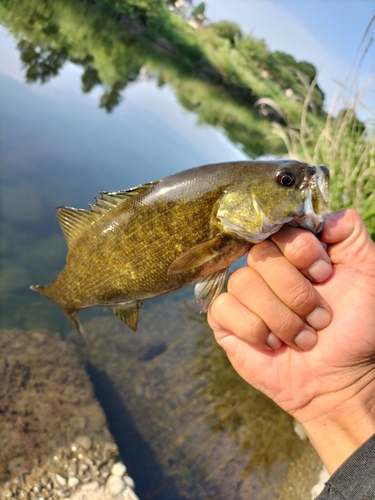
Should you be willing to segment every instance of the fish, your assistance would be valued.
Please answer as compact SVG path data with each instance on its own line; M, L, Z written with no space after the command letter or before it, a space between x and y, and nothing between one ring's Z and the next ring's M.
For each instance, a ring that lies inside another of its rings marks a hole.
M254 245L268 238L285 224L303 228L317 234L322 230L328 209L329 189L329 170L325 165L313 166L296 160L240 161L211 164L193 168L126 190L115 192L101 192L101 197L87 210L58 206L56 213L68 246L66 265L51 284L29 287L60 307L80 334L84 336L84 329L77 316L79 310L95 306L108 307L132 329L136 331L140 311L145 300L166 294L195 283L195 297L201 312L206 312L223 287L229 266L245 254Z

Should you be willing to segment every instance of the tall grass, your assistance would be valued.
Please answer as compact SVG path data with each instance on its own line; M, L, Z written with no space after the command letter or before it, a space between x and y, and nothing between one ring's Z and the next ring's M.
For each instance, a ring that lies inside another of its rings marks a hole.
M283 126L278 123L273 123L273 133L282 139L288 151L289 157L301 159L311 164L324 164L329 167L331 175L331 193L330 204L333 211L350 207L354 208L360 213L366 224L371 236L375 241L375 110L365 109L369 117L364 124L357 118L357 114L363 107L364 98L374 81L354 91L359 67L352 80L340 86L338 95L326 116L325 121L314 117L311 101L312 93L316 85L316 79L309 85L300 77L305 86L306 91L299 122L295 123L288 122L285 114L281 115L288 125ZM368 52L369 45L372 41L369 36L369 28L375 21L375 15L367 28L362 43L369 39L363 51L360 63ZM272 105L267 98L267 103L262 104Z

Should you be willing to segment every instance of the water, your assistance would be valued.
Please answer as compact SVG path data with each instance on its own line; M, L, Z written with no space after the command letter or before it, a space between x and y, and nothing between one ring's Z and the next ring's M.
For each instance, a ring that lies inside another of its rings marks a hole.
M100 50L109 31L105 29L107 20L103 19L103 32L97 32L97 46L91 38L90 51L96 62L85 56L84 37L74 46L58 50L48 48L34 56L39 34L21 17L7 18L16 38L3 26L0 35L3 56L0 65L1 121L1 327L6 328L46 328L79 343L76 334L60 309L29 290L28 285L51 282L64 265L66 246L53 209L61 205L86 208L100 192L122 190L196 165L249 158L245 152L261 151L256 133L253 146L240 124L216 118L228 104L219 99L215 89L191 77L181 66L154 54L150 57L141 42L128 46L112 35L109 51ZM198 315L191 302L192 290L188 288L169 297L149 302L141 314L137 336L106 310L97 308L79 313L89 333L86 345L78 345L95 388L96 395L106 411L109 426L134 479L140 499L215 498L274 498L281 487L283 474L290 470L289 463L307 451L295 436L291 419L276 408L264 397L240 381L213 340L203 317ZM91 11L78 11L72 19L58 2L50 19L60 19L60 32L68 38L77 22L89 38ZM209 113L192 105L194 93L200 93L213 106ZM56 32L50 22L51 39L56 41ZM127 75L119 83L117 71ZM24 53L25 64L20 63L20 50ZM221 124L217 129L207 123ZM239 103L230 102L234 110ZM130 439L136 433L140 439Z
M28 328L43 327L66 331L68 324L52 304L42 300L27 289L28 285L51 282L63 265L67 249L53 209L61 205L88 208L100 191L117 191L163 177L184 169L211 162L242 159L246 156L228 141L221 132L210 127L197 125L195 115L182 109L178 104L171 89L166 86L158 88L155 81L144 78L128 89L120 106L110 115L98 108L97 101L100 90L84 96L80 90L80 70L71 64L62 70L58 77L45 84L26 85L14 42L3 32L1 44L7 51L7 61L2 70L0 83L3 97L2 108L2 181L1 185L2 233L3 248L1 282L3 305L1 317L2 326Z

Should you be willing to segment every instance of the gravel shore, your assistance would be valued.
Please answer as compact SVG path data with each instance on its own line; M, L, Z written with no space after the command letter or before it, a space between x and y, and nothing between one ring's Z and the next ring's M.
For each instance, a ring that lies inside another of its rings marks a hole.
M134 490L134 483L127 473L126 467L119 459L119 451L108 429L105 415L94 395L93 388L84 366L79 359L74 346L43 330L24 331L15 330L0 330L0 439L0 498L26 500L58 500L62 499L81 500L138 500Z
M6 483L0 492L3 499L46 500L59 500L63 498L67 500L139 500L134 491L134 482L128 474L126 467L118 458L117 446L112 443L99 444L94 442L87 436L81 436L68 448L60 449L41 466L36 466L29 472Z

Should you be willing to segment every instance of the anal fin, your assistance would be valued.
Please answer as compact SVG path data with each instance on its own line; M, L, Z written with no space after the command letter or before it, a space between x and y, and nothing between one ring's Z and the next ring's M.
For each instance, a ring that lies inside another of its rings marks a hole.
M226 277L228 268L225 268L210 275L204 278L197 282L194 292L197 303L201 313L206 312L214 300L219 294L224 284Z
M110 307L111 310L134 331L136 331L139 316L139 312L143 305L142 301L131 305L122 305L114 306Z

